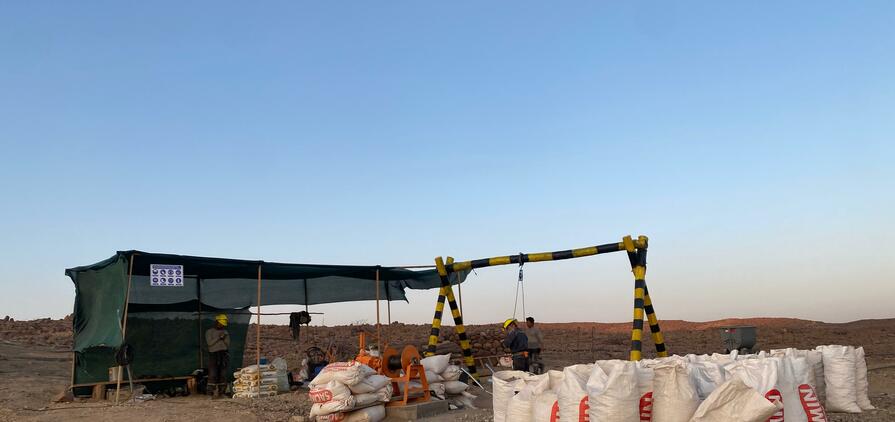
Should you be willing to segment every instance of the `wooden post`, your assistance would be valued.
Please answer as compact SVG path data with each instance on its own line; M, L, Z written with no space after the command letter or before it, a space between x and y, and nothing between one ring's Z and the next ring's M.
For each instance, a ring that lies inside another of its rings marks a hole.
M391 302L390 293L387 285L386 284L385 294L386 292L387 312L387 322L388 324L386 330L386 338L385 347L387 347L390 343L391 324L392 320L391 318L390 303ZM380 352L384 351L383 348Z
M198 342L199 348L198 346L199 369L204 367L204 356L202 345L204 338L204 334L202 330L202 311L201 304L202 306L201 297L201 280L197 274L196 279L197 283L196 290L197 298L198 306L197 304L198 322ZM186 274L184 274L184 281L186 278Z
M380 304L380 270L378 265L375 272L376 299L376 319L377 341L377 347L380 352L382 351L381 334Z
M259 263L257 275L257 312L256 345L256 365L260 375L261 345L260 347L261 339L261 297L262 275L262 271L261 266L263 265ZM258 391L260 396L260 379L259 377Z
M126 297L124 307L123 321L121 323L121 343L125 345L129 299L131 287L133 267L134 253L132 253L129 259L128 279L128 283L126 291ZM115 402L116 406L119 403L120 387L122 379L122 366L118 365L117 376Z

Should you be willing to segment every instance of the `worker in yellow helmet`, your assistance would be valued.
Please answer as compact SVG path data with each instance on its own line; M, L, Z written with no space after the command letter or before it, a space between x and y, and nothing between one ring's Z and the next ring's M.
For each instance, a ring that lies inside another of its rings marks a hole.
M516 319L512 318L506 320L503 324L503 328L506 333L506 337L502 344L512 352L513 369L516 370L528 371L528 339L525 333L518 328Z
M226 328L228 325L228 317L224 314L219 314L215 316L215 326L208 329L205 333L205 338L207 349L209 353L208 366L208 388L212 393L214 398L218 398L222 392L226 389L227 381L227 375L229 372L229 355L230 337Z

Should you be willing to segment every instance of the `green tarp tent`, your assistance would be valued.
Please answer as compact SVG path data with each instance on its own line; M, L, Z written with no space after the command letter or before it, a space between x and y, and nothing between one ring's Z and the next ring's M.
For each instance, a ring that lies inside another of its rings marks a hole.
M378 296L382 300L406 300L405 289L431 289L441 287L441 282L435 270L416 271L395 267L294 264L151 253L132 251L118 251L112 258L91 265L67 269L65 274L73 280L76 292L73 319L75 364L72 384L85 384L108 381L108 368L116 365L114 351L125 342L136 351L132 367L134 379L185 376L202 367L204 330L212 326L214 314L225 313L230 316L231 362L238 366L242 361L250 313L247 308L257 306L259 268L261 280L261 305L308 305L377 299L377 270L380 282ZM153 286L151 272L152 265L182 265L183 273L176 286ZM452 285L461 282L467 275L463 273L451 280ZM126 323L126 338L122 339L122 331Z

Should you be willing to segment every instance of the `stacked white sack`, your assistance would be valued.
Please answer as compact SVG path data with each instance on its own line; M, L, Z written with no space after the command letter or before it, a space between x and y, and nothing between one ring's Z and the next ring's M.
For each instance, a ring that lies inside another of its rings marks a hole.
M445 354L423 358L420 362L425 369L427 382L428 382L430 391L434 392L438 397L443 398L447 395L456 395L460 394L468 389L468 385L460 381L462 371L459 366L450 364L450 354Z
M276 368L272 365L267 364L262 366L254 365L241 369L234 373L233 398L251 398L275 396L278 390L278 376Z
M863 347L855 348L851 346L828 345L815 348L823 354L824 376L826 387L825 403L828 410L835 412L859 413L863 410L870 410L875 409L869 401L868 390L867 369Z
M594 364L580 364L564 368L563 373L563 380L558 392L558 398L559 412L561 420L570 421L577 421L589 419L588 412L588 400L587 385L590 375L593 370Z
M508 400L506 421L521 421L526 422L531 421L533 417L535 398L540 395L549 388L549 374L542 374L540 375L529 375L523 379L524 384L518 392Z
M392 386L389 378L378 374L371 368L356 361L349 362L337 362L326 366L310 384L309 397L313 404L309 415L319 421L368 421L377 422L385 418L385 411L382 403L390 401L392 394Z
M755 389L767 399L772 402L778 401L783 405L783 398L778 385L778 379L782 362L781 358L763 357L740 359L725 366L725 370L733 377L738 377L748 386ZM784 411L780 410L769 419L770 422L774 422L783 421Z
M730 421L753 422L763 422L779 410L782 405L778 403L773 403L764 398L758 391L745 384L741 378L734 377L724 383L714 390L696 410L689 422L707 422Z
M603 422L624 421L636 422L640 420L639 404L640 398L638 389L636 363L631 361L609 360L596 362L586 385L588 396L588 420L592 422Z
M558 392L562 384L564 377L563 372L554 370L547 371L548 385L546 390L536 396L532 408L532 422L554 422L558 421L559 415Z
M785 349L772 349L770 353L771 357L801 357L806 359L806 363L809 365L811 372L808 382L813 388L819 400L823 401L825 394L825 385L824 376L823 357L821 352L817 350L801 350L793 348Z
M674 357L663 359L653 369L652 422L686 422L693 416L699 404L699 398L695 384L690 375L690 365L686 358Z
M507 412L510 403L510 399L520 392L525 385L525 380L532 375L522 371L509 370L511 371L501 371L497 372L492 375L493 393L492 392L493 405L494 422L503 422L508 421Z

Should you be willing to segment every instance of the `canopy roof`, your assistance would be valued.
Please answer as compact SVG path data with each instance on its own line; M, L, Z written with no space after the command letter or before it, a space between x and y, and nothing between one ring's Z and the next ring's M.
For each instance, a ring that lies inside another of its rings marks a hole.
M406 300L405 289L439 289L442 281L435 270L416 271L395 267L296 264L152 253L130 250L117 252L114 256L95 264L67 269L65 274L73 280L76 292L73 321L75 361L73 380L77 383L96 382L108 379L108 368L115 365L114 349L126 342L139 352L133 366L135 376L178 376L190 374L194 369L202 367L205 329L214 325L213 316L218 313L229 314L231 321L229 328L233 339L230 350L233 362L242 362L250 306L286 304L304 305L367 300ZM152 264L183 265L182 286L152 286L150 271ZM466 273L451 276L451 284L464 280Z
M258 286L259 268L261 279L261 305L279 305L286 304L305 305L368 300L406 300L405 289L429 289L441 287L441 282L436 270L414 271L397 267L296 264L152 253L131 250L117 252L114 256L95 264L67 269L66 274L75 283L76 293L74 315L75 351L97 346L117 346L121 343L120 324L125 316L125 301L133 306L128 313L181 311L187 309L209 308L223 310L234 310L258 305ZM150 285L150 264L183 265L184 277L182 287L160 287ZM457 277L452 275L451 284L466 279L464 273ZM377 295L377 270L379 282Z

